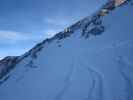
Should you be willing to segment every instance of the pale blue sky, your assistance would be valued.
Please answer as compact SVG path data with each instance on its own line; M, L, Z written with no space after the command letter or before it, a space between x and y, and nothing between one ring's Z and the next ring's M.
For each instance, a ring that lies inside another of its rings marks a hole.
M106 0L0 0L0 59L6 56L18 55L22 54L28 50L32 47L37 43L46 38L51 36L56 33L64 29L64 28L89 15L98 9Z

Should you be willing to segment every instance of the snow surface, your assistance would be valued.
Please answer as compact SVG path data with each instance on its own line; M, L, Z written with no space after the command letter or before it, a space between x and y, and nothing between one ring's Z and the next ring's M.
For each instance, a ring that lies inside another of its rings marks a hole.
M132 21L133 15L133 8L132 1L119 7L111 12L105 16L101 18L103 27L104 25L105 31L101 33L103 34L97 35L90 34L90 37L85 38L82 33L82 29L87 22L88 24L90 17L83 20L76 24L77 27L73 27L72 34L66 38L60 39L55 39L51 41L43 42L35 48L20 57L23 58L16 66L7 76L8 76L5 82L0 85L0 100L133 100L133 19Z

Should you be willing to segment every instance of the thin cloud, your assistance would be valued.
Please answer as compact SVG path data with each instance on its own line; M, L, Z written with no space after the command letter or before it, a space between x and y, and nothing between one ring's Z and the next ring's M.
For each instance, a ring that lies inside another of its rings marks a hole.
M9 31L0 31L0 39L4 40L2 39L15 40L26 40L30 38L25 35L19 32Z
M30 33L24 33L12 31L0 31L0 40L2 40L3 42L6 41L6 40L14 42L19 41L25 41L32 40L30 41L35 40L36 40L41 38L42 37L38 35L34 35ZM3 41L3 40L4 40L5 41Z

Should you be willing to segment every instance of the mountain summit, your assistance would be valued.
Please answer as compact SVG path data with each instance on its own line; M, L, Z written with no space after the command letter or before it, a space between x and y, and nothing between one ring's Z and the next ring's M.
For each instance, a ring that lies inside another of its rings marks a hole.
M65 29L64 31L57 34L53 37L45 40L38 44L33 48L22 56L14 57L7 57L0 61L0 99L3 100L133 100L133 37L133 19L133 0L111 0L102 7L102 8L91 16L87 17L73 25Z

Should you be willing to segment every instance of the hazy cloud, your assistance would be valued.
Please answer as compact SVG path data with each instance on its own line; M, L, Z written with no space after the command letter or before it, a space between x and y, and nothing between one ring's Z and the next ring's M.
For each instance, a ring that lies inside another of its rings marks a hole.
M11 41L9 42L13 41L11 42L25 41L37 39L40 39L42 37L39 35L32 34L26 33L28 34L24 33L26 34L20 32L10 31L0 31L0 40L2 41L3 39L3 42L8 40L8 42Z

